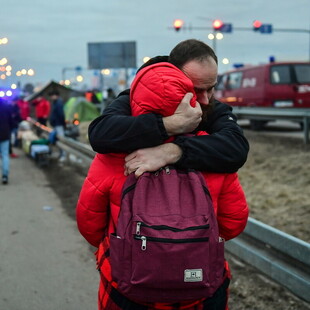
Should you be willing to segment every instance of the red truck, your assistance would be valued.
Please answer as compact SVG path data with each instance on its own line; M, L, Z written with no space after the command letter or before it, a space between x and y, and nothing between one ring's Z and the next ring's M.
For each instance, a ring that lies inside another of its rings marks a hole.
M310 108L310 62L273 62L271 63L255 66L246 66L221 74L216 88L215 97L219 100L232 106L247 107L266 107L289 108ZM262 125L263 121L258 122Z

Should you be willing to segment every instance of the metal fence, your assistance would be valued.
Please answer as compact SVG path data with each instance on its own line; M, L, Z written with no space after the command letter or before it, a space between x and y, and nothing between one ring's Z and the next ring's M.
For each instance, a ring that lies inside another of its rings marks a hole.
M304 138L304 143L309 145L309 132L310 112L310 108L308 109L291 108L287 109L267 107L233 107L233 113L240 119L259 120L257 121L284 120L295 121L301 123L303 128Z

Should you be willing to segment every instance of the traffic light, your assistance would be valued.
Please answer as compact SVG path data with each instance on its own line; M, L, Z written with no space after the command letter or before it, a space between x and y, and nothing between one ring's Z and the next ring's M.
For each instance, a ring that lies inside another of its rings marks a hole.
M260 21L259 20L255 20L253 23L253 30L256 32L265 33L269 34L272 33L272 24L264 24Z
M258 20L255 20L253 23L253 30L255 31L259 31L262 25L262 22Z
M224 25L222 21L218 19L216 20L214 20L213 23L213 29L216 31L220 31L223 25Z
M184 24L183 20L179 19L176 19L174 22L173 26L174 26L175 31L179 31L183 25Z
M216 31L220 31L224 33L231 33L232 31L232 24L224 23L220 20L218 19L216 20L214 20L212 26L213 24L213 29Z

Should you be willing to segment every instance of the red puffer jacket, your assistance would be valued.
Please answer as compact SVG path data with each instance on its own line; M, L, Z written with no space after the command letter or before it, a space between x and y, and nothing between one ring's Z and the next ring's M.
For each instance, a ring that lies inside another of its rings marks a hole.
M112 281L109 260L105 255L109 247L109 234L115 231L121 202L121 191L125 180L124 171L124 158L127 154L97 154L91 165L81 190L76 211L78 228L86 240L95 247L99 247L97 254L97 260L100 271L107 282ZM164 115L172 115L186 92L194 92L192 83L178 68L166 63L160 63L155 65L147 67L139 72L132 86L131 97L132 110L134 115L155 111ZM236 173L229 174L203 173L210 191L218 221L220 234L225 240L232 239L241 233L246 226L248 215L248 208L245 196ZM99 294L99 299L104 300L106 285L100 285ZM192 98L191 105L196 104L196 98ZM199 136L207 133L198 132Z
M121 189L125 180L124 171L124 160L125 154L97 154L91 165L80 194L77 206L77 222L81 233L89 243L97 247L105 234L114 232L117 222L120 205ZM194 92L193 84L182 71L171 64L165 62L149 66L139 72L133 82L131 90L131 106L133 115L137 115L150 112L155 112L165 116L173 114L179 103L187 92ZM227 240L235 237L241 233L245 227L248 216L248 209L244 193L240 184L236 173L230 174L204 173L205 178L210 190L218 220L221 236ZM195 95L192 100L191 105L197 104ZM207 133L199 132L199 136Z
M50 102L44 98L42 97L41 97L34 100L33 103L35 107L36 115L37 118L48 118L50 111Z

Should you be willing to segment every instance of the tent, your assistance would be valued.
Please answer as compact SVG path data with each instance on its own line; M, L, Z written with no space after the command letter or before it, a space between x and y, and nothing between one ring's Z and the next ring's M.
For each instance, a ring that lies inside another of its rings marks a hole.
M44 97L48 100L50 100L49 93L56 90L59 92L61 98L66 102L70 97L75 96L79 96L83 95L83 92L69 88L53 81L51 81L39 90L36 92L26 97L25 100L30 102L40 96Z
M80 96L78 97L73 97L68 100L65 104L64 108L66 120L70 121L70 122L76 119L80 121L81 122L91 121L100 115L100 113L97 107L92 103L88 101L87 101L85 97Z

